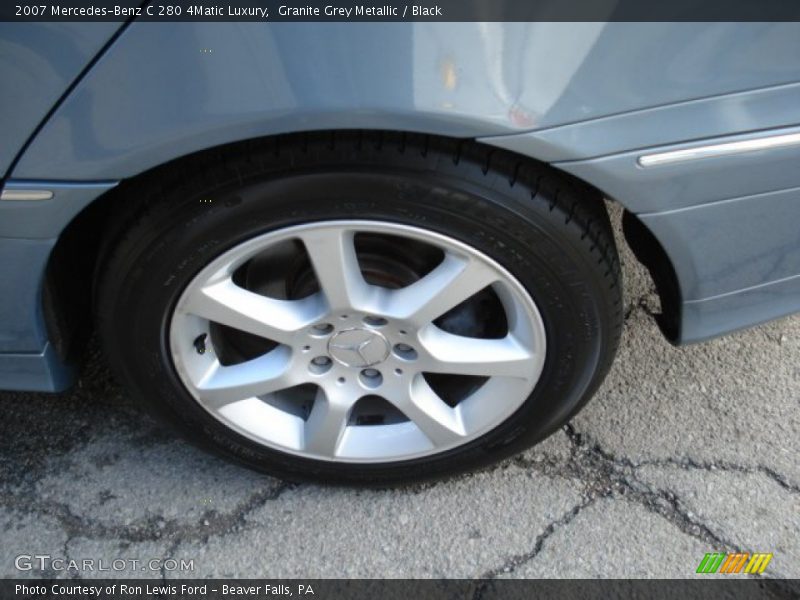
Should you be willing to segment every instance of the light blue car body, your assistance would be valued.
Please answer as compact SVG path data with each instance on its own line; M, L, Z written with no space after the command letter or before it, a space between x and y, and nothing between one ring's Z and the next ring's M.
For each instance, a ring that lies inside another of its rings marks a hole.
M74 369L55 349L43 306L43 283L53 248L71 221L121 182L171 160L230 142L291 132L348 129L407 131L473 139L545 162L594 187L623 206L658 243L673 281L674 297L662 296L676 323L666 332L675 344L703 340L800 310L800 143L761 147L741 152L645 167L641 157L744 140L785 139L800 131L800 23L146 23L0 23L0 169L4 191L47 190L54 194L47 200L0 200L0 389L59 391L74 381Z

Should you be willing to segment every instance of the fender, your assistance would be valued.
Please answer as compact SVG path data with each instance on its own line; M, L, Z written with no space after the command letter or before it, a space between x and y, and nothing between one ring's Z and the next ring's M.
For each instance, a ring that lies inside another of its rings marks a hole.
M0 24L0 124L2 139L0 146L0 178L5 174L21 149L47 117L49 112L80 77L83 71L123 25L117 22L89 23L59 22L9 22Z
M13 170L12 178L110 181L128 178L169 160L217 145L267 135L319 129L377 129L421 132L458 137L484 137L526 133L543 142L526 146L529 156L545 161L572 160L668 142L681 142L688 138L665 140L663 131L671 128L638 125L641 135L620 135L622 147L603 146L609 135L593 135L589 144L574 126L561 136L544 133L567 124L597 124L610 116L639 111L637 123L648 120L643 109L800 81L800 36L794 23L209 23L201 22L161 23L133 21L51 117ZM717 126L727 134L753 122L742 111L726 110ZM559 152L540 154L542 147L555 147Z

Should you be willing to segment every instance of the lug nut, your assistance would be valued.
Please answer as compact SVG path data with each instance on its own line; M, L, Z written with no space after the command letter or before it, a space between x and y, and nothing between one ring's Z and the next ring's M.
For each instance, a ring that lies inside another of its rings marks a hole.
M411 361L416 359L418 355L416 351L413 347L408 344L402 343L397 343L393 348L394 354L401 359Z
M326 335L332 332L334 328L331 324L327 323L319 323L321 324L316 324L312 326L312 334L317 335Z
M362 384L366 387L372 389L378 388L383 383L383 378L381 374L378 370L371 368L367 368L360 371L359 378Z
M363 318L364 323L370 326L375 327L380 327L384 326L389 322L385 318L372 316L367 316Z
M311 360L308 368L310 372L317 375L321 375L327 373L332 367L332 361L329 357L325 356L317 356Z

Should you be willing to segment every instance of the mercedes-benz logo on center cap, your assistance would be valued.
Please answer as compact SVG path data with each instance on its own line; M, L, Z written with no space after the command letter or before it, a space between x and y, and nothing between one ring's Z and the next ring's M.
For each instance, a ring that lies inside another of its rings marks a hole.
M388 357L390 350L389 343L383 335L376 331L360 328L354 328L339 332L332 337L328 344L328 350L331 356L340 363L346 366L359 368L372 366L383 361Z

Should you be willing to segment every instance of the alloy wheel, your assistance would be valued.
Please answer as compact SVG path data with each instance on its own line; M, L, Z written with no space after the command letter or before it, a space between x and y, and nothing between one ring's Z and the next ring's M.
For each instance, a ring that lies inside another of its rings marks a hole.
M233 246L197 273L177 300L168 331L171 359L181 381L196 401L218 421L260 444L309 459L348 462L393 462L439 453L473 441L511 417L530 395L542 372L546 351L545 327L533 298L508 271L480 251L450 237L420 228L380 221L350 220L317 222L275 230Z

